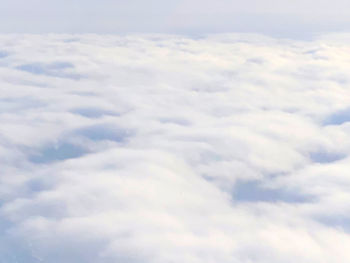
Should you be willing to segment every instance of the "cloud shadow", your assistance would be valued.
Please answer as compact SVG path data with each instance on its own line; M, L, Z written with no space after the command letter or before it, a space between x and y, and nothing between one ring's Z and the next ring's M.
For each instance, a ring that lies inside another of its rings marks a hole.
M233 200L240 202L274 202L297 203L302 203L310 201L312 197L299 194L286 189L277 189L267 188L262 186L261 182L255 181L238 181L235 186L233 192Z
M349 108L339 111L331 115L324 121L324 125L340 125L347 122L350 122L350 106Z
M72 63L66 62L55 62L51 63L36 63L24 64L16 67L16 69L36 75L43 75L62 78L66 78L78 80L82 77L78 74L74 74L69 72L69 70L74 69L74 65Z
M130 132L129 131L116 126L111 125L107 124L97 124L99 125L94 125L78 129L73 133L76 135L82 136L94 141L101 141L106 140L119 142L123 142L130 136Z
M3 58L10 56L9 55L9 53L5 51L1 51L0 49L0 59Z
M34 163L42 164L43 163L50 163L59 161L63 161L69 159L78 158L88 153L89 152L85 149L79 146L73 144L67 143L61 143L63 144L55 145L48 145L44 147L40 150L40 152L33 154L29 156L29 160Z
M92 118L99 118L107 115L111 115L113 116L117 115L117 114L111 111L106 110L97 108L90 107L88 108L77 108L70 111L72 113L83 116L83 117Z
M314 152L309 154L311 160L316 163L320 163L322 164L335 162L340 160L346 157L345 155L342 155L338 153L324 152Z

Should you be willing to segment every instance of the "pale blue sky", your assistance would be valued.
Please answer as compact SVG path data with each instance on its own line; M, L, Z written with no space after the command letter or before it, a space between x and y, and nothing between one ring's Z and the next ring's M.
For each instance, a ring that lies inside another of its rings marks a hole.
M348 1L340 0L331 1L321 0L296 0L292 1L282 0L249 0L245 1L229 0L216 1L210 0L173 0L169 1L159 0L142 1L138 0L46 0L3 0L1 4L0 17L0 32L13 33L46 33L50 32L61 33L126 33L135 32L150 33L154 32L162 33L200 34L230 32L253 32L286 36L306 36L312 33L342 31L346 31L350 24L350 5Z

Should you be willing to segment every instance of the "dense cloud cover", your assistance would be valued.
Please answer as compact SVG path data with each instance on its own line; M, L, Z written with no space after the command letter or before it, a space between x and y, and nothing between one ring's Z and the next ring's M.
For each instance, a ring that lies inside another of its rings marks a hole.
M170 262L197 263L272 263L277 262L321 263L350 261L350 75L350 35L327 36L308 42L278 40L256 35L216 35L198 39L160 35L99 36L93 35L2 35L0 39L0 244L1 262L94 263L165 263Z

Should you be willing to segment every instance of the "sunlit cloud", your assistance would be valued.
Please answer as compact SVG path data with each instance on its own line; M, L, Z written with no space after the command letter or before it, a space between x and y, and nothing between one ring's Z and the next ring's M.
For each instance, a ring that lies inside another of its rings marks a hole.
M98 35L2 35L0 50L0 252L4 262L96 263L119 262L137 263L152 262L220 262L225 263L240 262L350 262L349 218L350 180L348 174L350 167L349 69L350 49L347 35L322 36L311 41L283 40L258 35L240 34L214 35L198 38L168 35L135 35L124 36Z

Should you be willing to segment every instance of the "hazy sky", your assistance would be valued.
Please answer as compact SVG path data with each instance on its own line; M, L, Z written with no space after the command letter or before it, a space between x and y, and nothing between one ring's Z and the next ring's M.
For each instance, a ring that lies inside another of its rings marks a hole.
M312 33L339 31L345 31L350 25L350 5L348 1L340 0L331 1L321 0L248 0L244 1L230 0L215 1L211 0L150 0L146 1L136 0L53 0L2 0L1 4L0 19L0 32L31 33L45 33L49 32L62 33L124 33L135 32L150 33L154 32L165 33L199 34L225 32L253 32L294 37L295 36L307 36Z

